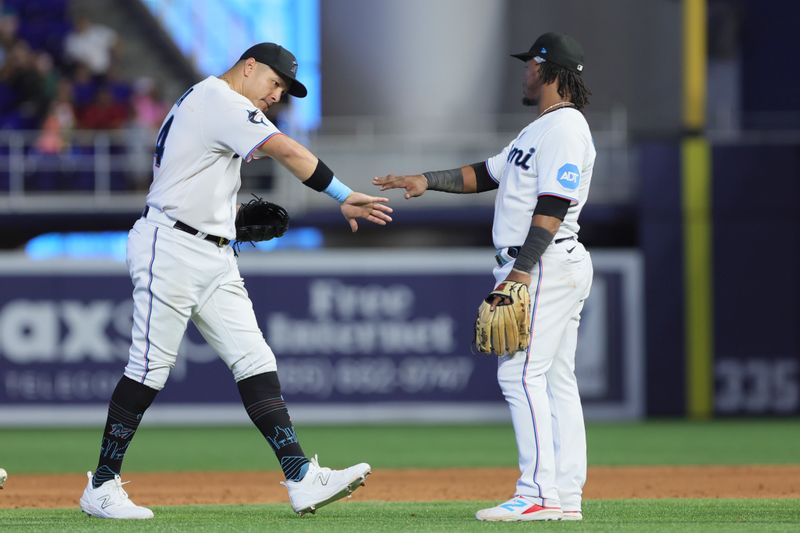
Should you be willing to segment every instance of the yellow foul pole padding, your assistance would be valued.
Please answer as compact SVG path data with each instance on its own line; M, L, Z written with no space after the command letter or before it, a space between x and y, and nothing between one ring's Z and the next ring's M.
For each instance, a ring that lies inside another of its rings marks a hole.
M712 169L710 144L704 135L706 109L707 35L706 0L683 0L683 118L685 132L681 147L682 167L682 199L684 250L684 299L687 409L690 419L705 419L713 415L714 378L713 373L713 281L712 277L713 251L711 215L711 183Z
M705 127L707 88L707 11L706 0L683 0L683 122L686 129L700 134Z
M711 217L711 157L709 144L706 139L699 137L683 139L682 152L682 165L684 261L685 326L687 407L689 416L695 419L709 418L713 413L713 390L714 386L713 365L713 285L712 272L713 252Z

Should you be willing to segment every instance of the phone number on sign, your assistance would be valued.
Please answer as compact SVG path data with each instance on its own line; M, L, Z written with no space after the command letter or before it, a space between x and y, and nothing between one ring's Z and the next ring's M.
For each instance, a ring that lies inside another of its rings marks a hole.
M280 360L278 370L283 392L290 394L305 394L323 398L336 394L352 395L367 394L427 393L442 392L452 393L465 390L474 371L474 360L467 356L459 357L410 357L399 360L387 357L367 358L344 358L333 360L326 358L299 358Z

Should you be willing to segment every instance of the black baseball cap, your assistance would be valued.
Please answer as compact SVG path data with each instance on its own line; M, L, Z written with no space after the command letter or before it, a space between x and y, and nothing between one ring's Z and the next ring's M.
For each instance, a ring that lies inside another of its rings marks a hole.
M268 66L274 70L289 82L288 94L301 98L307 96L307 90L305 86L296 79L298 64L294 55L283 47L274 43L261 43L252 46L241 55L240 60L244 60L252 57L258 62Z
M584 53L580 44L573 38L568 35L554 32L549 32L538 37L528 52L510 55L526 62L533 59L540 63L547 61L555 64L577 73L581 74L583 70Z

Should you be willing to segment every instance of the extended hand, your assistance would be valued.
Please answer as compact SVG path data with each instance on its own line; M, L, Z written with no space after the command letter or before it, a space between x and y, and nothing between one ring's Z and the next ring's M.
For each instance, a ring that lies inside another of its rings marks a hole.
M374 177L372 181L374 185L379 186L381 191L392 189L401 188L405 189L405 199L421 196L427 189L428 183L426 178L422 175L414 175L400 176L388 175L383 177Z
M380 225L385 225L393 220L388 214L393 212L392 208L385 204L389 198L371 196L358 192L352 192L340 206L340 209L344 217L349 223L352 232L356 232L358 229L356 218L363 218L370 222Z

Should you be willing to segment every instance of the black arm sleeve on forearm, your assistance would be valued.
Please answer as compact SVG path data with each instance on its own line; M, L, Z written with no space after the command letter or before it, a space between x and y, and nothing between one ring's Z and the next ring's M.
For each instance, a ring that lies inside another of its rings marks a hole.
M474 169L476 176L476 191L478 193L487 191L497 189L499 185L491 176L486 165L486 162L480 162L469 165Z
M460 168L447 170L423 172L423 175L426 179L428 183L427 190L432 190L455 193L463 193L464 183L463 173Z
M563 222L570 206L570 200L554 196L546 195L539 197L534 211L534 215L542 215L551 216L557 218Z
M535 265L539 260L555 236L544 228L540 226L532 225L524 243L521 247L515 260L513 267L514 270L530 273Z
M431 171L423 173L428 183L428 190L434 190L455 193L464 193L464 177L461 168L439 171ZM474 169L476 176L476 193L497 189L499 184L493 180L487 169L485 162L481 162L468 165Z

